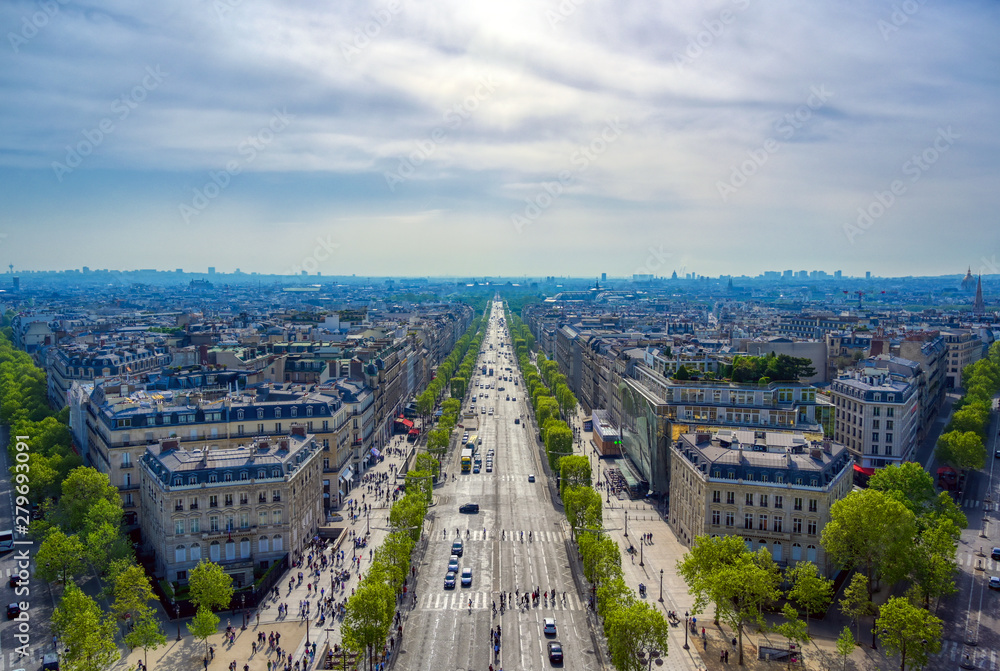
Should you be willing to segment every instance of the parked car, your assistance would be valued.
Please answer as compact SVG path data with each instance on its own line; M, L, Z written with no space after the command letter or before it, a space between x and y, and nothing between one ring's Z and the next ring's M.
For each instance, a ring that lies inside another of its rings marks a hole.
M563 653L561 643L556 641L552 641L548 643L548 654L550 662L555 663L562 663L563 659Z
M479 504L475 503L467 503L462 505L459 509L460 513L470 514L474 514L479 512Z

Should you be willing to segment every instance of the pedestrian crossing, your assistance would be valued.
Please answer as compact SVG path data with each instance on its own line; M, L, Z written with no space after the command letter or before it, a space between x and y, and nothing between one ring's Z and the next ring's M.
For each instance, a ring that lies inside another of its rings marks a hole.
M980 561L982 568L988 572L992 572L995 570L1000 571L1000 561L991 559L989 555L981 556L972 552L964 552L964 558L958 559L958 564L973 567L980 566Z
M499 540L503 542L510 542L521 545L521 530L506 529L500 530L488 529L484 535L483 528L471 530L468 537L462 532L461 537L463 541ZM562 531L523 530L523 544L528 545L539 542L549 543L556 542L562 542L567 538L566 534ZM450 543L457 537L452 533L446 537L440 537Z
M455 588L457 589L434 593L428 597L421 597L423 608L431 610L467 610L469 606L469 599L473 601L472 609L477 610L486 610L491 609L495 600L499 610L499 592L471 591L467 589ZM561 598L547 604L544 599L540 599L537 609L545 612L554 611L576 611L584 609L582 602L576 594L567 593L565 603Z
M941 652L930 658L945 662L971 663L973 669L991 671L1000 671L1000 658L996 650L967 646L963 643L958 641L943 641Z
M976 509L984 506L984 504L981 500L977 499L964 499L962 502L962 507L967 508Z

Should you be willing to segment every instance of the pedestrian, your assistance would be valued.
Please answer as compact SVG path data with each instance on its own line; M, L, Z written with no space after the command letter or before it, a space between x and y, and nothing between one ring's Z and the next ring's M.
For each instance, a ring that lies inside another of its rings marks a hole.
M729 660L729 649L725 650L725 657L724 662L728 664Z

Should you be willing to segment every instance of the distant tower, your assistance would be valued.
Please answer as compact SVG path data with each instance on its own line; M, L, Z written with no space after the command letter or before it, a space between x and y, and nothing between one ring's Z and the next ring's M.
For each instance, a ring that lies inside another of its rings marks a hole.
M733 292L733 285L732 276L730 276L728 280L727 290L730 294L731 293Z
M971 275L971 267L968 268L966 276L962 279L961 284L961 288L964 292L971 293L974 291L976 282L975 278Z
M977 280L976 293L972 311L974 315L980 316L985 315L985 307L982 293L981 278L981 274Z

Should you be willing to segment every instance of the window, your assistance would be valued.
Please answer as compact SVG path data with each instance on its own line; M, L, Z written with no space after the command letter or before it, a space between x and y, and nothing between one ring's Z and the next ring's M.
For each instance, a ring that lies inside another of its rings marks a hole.
M881 412L881 408L876 406L877 407L873 407L872 412L872 416L876 417L880 416Z
M223 478L225 482L231 482L233 478L232 477L232 473L228 472L224 473L224 478Z
M744 525L744 529L753 530L753 515L748 512L745 516Z
M264 411L262 408L258 408L257 411L257 419L263 419L264 415Z
M775 516L773 519L773 531L779 533L783 532L783 516Z
M894 417L894 408L890 407L886 409L886 416L889 417Z
M273 510L272 513L272 523L276 525L282 524L282 510Z
M272 540L272 547L273 551L278 552L283 550L283 545L282 536L278 535L275 535Z
M774 500L774 506L777 510L783 508L783 495L775 495Z
M180 545L175 548L175 557L174 561L177 563L186 562L186 549L184 545Z
M792 546L792 555L791 560L794 562L801 560L801 545L798 543L794 543Z
M280 490L274 489L276 490L272 490L272 501L275 502L279 502L281 501L281 497Z
M225 494L224 497L224 501L226 506L232 506L234 501L233 494L229 493L231 494Z
M735 524L735 514L732 512L726 512L725 517L727 527L733 527Z
M264 492L259 492L258 497L258 503L266 503L266 493Z
M250 557L250 540L245 538L240 540L240 555L241 559L246 559Z
M817 561L817 547L814 545L808 545L807 548L807 560L814 563Z
M886 423L886 427L884 427L888 430L893 430L894 426L894 421L892 420L887 420Z
M230 539L226 544L226 560L234 560L236 557L236 543Z
M727 504L730 505L735 505L735 492L731 491L729 491L725 494L727 494Z
M753 501L754 495L751 493L746 493L745 496L745 505L752 506L753 506Z
M185 527L184 520L175 520L175 526L174 535L181 535L185 533Z
M200 544L197 543L190 546L189 551L189 556L191 561L199 561L201 558L201 549Z
M281 418L281 408L279 407L274 409L274 417L277 418Z
M179 499L175 501L175 511L183 511L184 508L182 500Z
M795 497L793 504L793 509L800 512L803 508L803 499L799 497Z
M793 518L793 533L797 534L801 534L802 530L802 522L801 518Z
M817 527L817 522L811 519L807 521L807 535L816 535Z
M248 503L248 494L246 493L240 493L240 505L247 505Z
M874 429L878 429L880 428L879 423L880 425L880 421L876 419L872 421L872 428Z
M231 531L235 529L235 521L233 515L225 515L225 527L226 531Z
M268 552L269 544L269 539L265 536L261 536L258 540L258 552L264 553Z
M779 484L783 483L783 475L779 473L775 475L775 482Z
M762 507L767 507L768 505L768 495L766 494L763 494L759 495L759 506Z
M189 476L188 481L188 485L193 485L197 484L197 476Z
M818 501L815 499L809 499L809 512L813 513L817 512L818 508ZM815 487L815 480L813 484Z
M248 472L244 471L241 471L239 480L244 481L249 480L249 476Z
M196 518L190 519L190 525L189 523L191 533L200 533L200 518Z
M721 517L721 512L718 510L712 510L712 524L716 526L720 525Z
M217 562L220 560L221 547L218 541L213 541L210 546L210 561Z
M209 475L209 483L215 483L219 480L217 480L217 476L216 474L213 474Z
M245 416L244 410L240 409L238 409L236 415L237 415L237 419L241 421L244 419L244 414Z
M759 515L758 524L758 530L765 531L768 529L768 515L764 514L765 515Z
M281 477L281 470L276 468L277 469L272 469L271 477L277 478Z
M261 469L257 471L257 479L264 479L266 476L265 470Z
M880 438L879 439L880 434L877 432L873 432L872 435L872 442L874 443L878 443Z
M214 508L218 507L218 495L210 495L209 498L209 506L210 508Z
M261 511L258 513L259 517L258 525L267 525L269 516L267 511Z
M179 476L178 476L173 479L173 485L176 486L181 486L183 481L181 477Z
M209 517L210 525L210 532L219 532L219 516L215 515Z
M886 433L885 436L885 443L890 444L893 442L893 434L891 433Z
M250 518L249 513L244 512L240 513L239 520L241 529L245 529L249 528L250 524Z
M712 498L712 502L715 503L720 503L721 501L721 492L718 490L713 490Z

